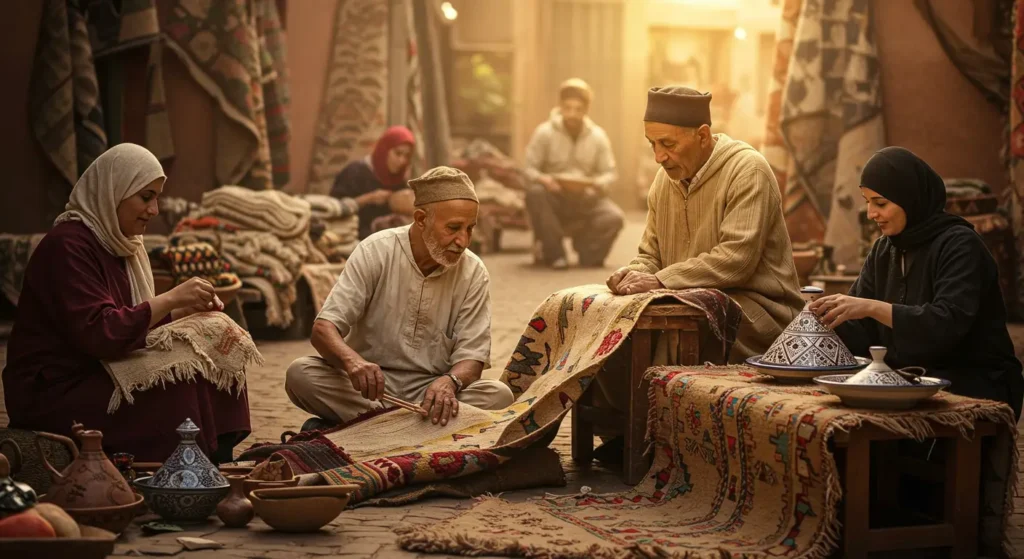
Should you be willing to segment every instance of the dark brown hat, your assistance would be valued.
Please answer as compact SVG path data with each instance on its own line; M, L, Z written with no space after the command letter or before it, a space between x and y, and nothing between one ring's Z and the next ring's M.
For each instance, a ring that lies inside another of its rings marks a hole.
M711 93L701 93L691 88L680 86L652 87L648 93L648 101L644 120L648 122L656 122L683 127L695 128L704 124L711 125L710 104L712 97Z

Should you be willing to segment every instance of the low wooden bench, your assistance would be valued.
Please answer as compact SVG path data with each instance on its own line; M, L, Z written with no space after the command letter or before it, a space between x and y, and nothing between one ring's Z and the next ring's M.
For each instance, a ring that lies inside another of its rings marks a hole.
M655 331L678 331L680 338L681 365L698 365L700 349L699 325L701 321L707 321L704 312L688 305L677 303L660 303L654 302L645 309L636 323L630 336L632 344L631 367L629 378L629 406L626 414L593 406L592 398L593 382L575 404L572 413L571 450L574 461L589 464L593 458L594 425L606 426L611 429L624 431L624 449L623 478L625 483L633 485L637 484L650 468L650 459L644 455L649 403L649 382L643 377L652 364L654 347L653 342Z
M934 424L935 438L950 440L946 448L945 466L930 471L919 467L909 468L891 452L885 458L886 472L877 472L877 493L881 507L890 511L897 510L900 478L903 472L944 482L944 508L942 521L936 523L898 527L872 527L870 505L871 445L872 441L895 441L905 438L869 424L846 433L838 432L833 439L837 449L837 460L843 467L844 489L843 556L851 559L866 558L871 552L950 547L952 558L977 557L978 541L982 438L996 435L998 427L995 423L984 422L976 424L972 439L964 438L956 428Z

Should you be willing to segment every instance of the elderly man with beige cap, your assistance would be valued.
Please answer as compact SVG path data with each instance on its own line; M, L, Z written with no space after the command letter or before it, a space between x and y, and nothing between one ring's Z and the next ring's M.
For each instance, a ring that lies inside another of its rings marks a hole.
M297 406L317 416L304 424L303 430L322 428L349 420L383 406L380 399L385 394L422 405L434 423L446 424L458 411L460 402L483 409L502 409L515 400L509 387L497 380L481 380L481 373L490 363L490 311L489 276L483 262L468 249L477 220L478 202L473 184L463 172L442 165L409 182L415 194L414 224L375 233L358 244L314 323L311 343L320 355L299 358L288 368L285 388L290 400Z
M563 83L559 90L559 105L552 109L549 119L538 126L526 148L525 159L525 173L531 184L527 190L526 203L536 241L535 260L556 269L567 269L568 262L563 243L564 237L570 236L582 267L601 267L624 224L624 214L608 197L609 191L619 178L609 138L603 129L587 116L593 95L590 86L581 79L573 78Z

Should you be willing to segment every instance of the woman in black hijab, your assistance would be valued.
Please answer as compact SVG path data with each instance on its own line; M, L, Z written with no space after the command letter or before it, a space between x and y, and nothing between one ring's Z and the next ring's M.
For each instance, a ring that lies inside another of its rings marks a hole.
M968 221L944 211L946 198L944 180L926 163L904 147L888 147L873 154L862 171L860 189L867 203L867 216L878 224L883 236L876 241L848 295L833 295L818 299L809 307L833 328L854 354L867 355L869 345L887 346L887 364L896 368L913 365L926 367L929 375L951 380L950 392L1008 403L1019 420L1024 394L1024 377L1006 326L1007 318L994 259Z

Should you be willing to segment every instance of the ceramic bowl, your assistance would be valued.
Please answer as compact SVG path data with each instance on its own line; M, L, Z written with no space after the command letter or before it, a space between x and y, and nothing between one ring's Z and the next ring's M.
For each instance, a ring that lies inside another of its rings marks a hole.
M919 377L919 384L908 385L854 384L844 382L853 375L843 374L821 376L814 379L814 382L824 387L831 393L839 397L844 405L857 408L899 410L910 409L922 401L933 396L940 391L951 386L950 381L932 377Z
M77 523L102 529L115 534L121 534L139 513L144 510L144 495L136 494L137 500L131 504L108 507L84 508L68 508L64 509Z
M243 483L243 490L245 495L248 495L251 491L263 489L295 487L300 479L296 477L291 478L293 479L277 481L270 481L254 479L245 479Z
M763 362L761 355L755 355L745 360L746 364L761 374L773 377L776 381L786 384L797 384L811 382L814 378L824 375L843 373L855 373L870 364L870 359L859 357L855 357L856 364L852 365L825 367L789 366Z
M314 532L331 522L343 511L351 496L350 492L337 496L295 496L287 497L280 495L275 496L272 492L303 488L284 488L282 489L266 489L253 491L249 498L253 505L256 514L268 525L276 530L284 532Z
M230 492L230 485L226 483L223 487L201 488L160 488L149 485L153 477L144 477L136 480L135 485L142 493L150 510L168 521L203 521L213 514L217 504Z

